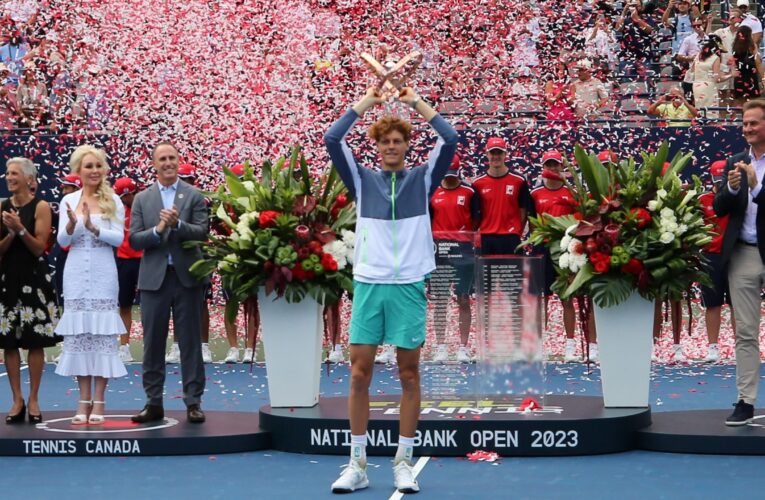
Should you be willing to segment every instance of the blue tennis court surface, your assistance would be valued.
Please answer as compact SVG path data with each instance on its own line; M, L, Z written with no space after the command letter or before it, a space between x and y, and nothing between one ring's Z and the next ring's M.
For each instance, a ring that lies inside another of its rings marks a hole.
M743 495L756 498L765 486L765 457L669 454L635 451L621 454L560 458L502 458L498 463L470 462L465 458L430 458L418 477L422 488L418 498L626 498L715 498ZM110 500L144 498L331 498L330 485L348 459L343 456L303 455L269 451L207 456L100 458L0 458L0 465L6 474L6 487L0 495L3 499L73 498L105 497ZM687 366L656 366L651 385L651 403L653 412L693 409L728 409L735 396L735 367L731 365L691 365ZM268 402L266 373L264 366L231 365L207 364L208 381L202 408L207 410L253 412ZM547 391L557 394L600 395L599 370L588 371L581 364L549 364ZM140 364L130 364L129 376L110 383L106 409L136 411L144 404ZM75 380L54 375L54 365L47 365L41 392L42 411L74 409L78 396ZM352 498L390 498L394 493L389 457L370 457L370 489L354 493ZM321 389L324 396L347 395L348 365L339 365L323 371ZM378 366L375 375L371 394L399 394L395 367ZM165 408L183 410L179 367L169 365ZM0 400L10 404L10 392L6 383L0 380Z

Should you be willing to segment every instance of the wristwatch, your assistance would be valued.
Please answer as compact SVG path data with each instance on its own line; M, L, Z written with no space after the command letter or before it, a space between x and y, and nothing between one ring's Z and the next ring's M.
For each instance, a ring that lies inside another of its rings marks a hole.
M21 229L23 230L18 231L17 235L21 237L22 237L27 234L27 233L26 229Z

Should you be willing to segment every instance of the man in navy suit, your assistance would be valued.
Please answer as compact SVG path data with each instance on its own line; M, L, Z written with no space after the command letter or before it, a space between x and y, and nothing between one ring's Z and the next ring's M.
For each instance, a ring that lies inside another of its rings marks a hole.
M724 176L727 180L727 186L722 187L716 194L713 205L715 213L719 216L730 215L729 222L723 239L722 264L728 263L728 277L736 323L736 380L738 396L734 411L726 420L726 425L733 426L746 425L752 421L758 386L760 365L759 344L759 327L761 315L761 291L765 280L765 190L761 184L765 175L765 99L756 99L743 104L743 135L749 145L749 149L728 159ZM763 204L764 210L758 210Z

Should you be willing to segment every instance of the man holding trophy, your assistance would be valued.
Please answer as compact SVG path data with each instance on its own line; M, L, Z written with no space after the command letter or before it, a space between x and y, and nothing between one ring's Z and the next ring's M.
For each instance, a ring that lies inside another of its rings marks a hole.
M388 71L368 55L362 56L379 78L378 86L369 88L364 96L335 123L325 135L325 142L331 158L341 178L356 201L357 219L354 264L354 296L350 329L351 384L349 396L349 416L351 428L351 460L332 487L334 493L350 492L369 486L366 471L366 434L369 417L369 392L377 346L383 343L395 345L402 389L399 440L393 468L395 487L402 493L412 493L420 491L412 467L414 441L420 410L420 388L419 365L420 349L425 340L427 306L424 279L435 267L429 211L429 195L447 172L457 147L458 136L454 129L405 82L417 65L416 53L407 56ZM392 96L421 115L437 133L438 139L425 164L409 169L405 168L405 157L409 147L412 124L398 116L384 116L369 128L368 135L376 145L380 158L380 169L363 168L357 164L345 138L353 126L366 111L387 101Z

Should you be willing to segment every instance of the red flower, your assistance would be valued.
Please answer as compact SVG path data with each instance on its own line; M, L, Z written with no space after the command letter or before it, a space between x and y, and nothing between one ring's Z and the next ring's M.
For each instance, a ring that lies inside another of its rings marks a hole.
M334 258L329 253L325 253L321 259L321 265L325 271L334 272L338 270L338 265Z
M621 271L628 274L639 275L643 271L644 267L642 261L632 257L629 262L621 267Z
M590 254L589 258L593 265L596 272L601 273L607 272L610 268L611 256L605 253L596 251Z
M594 268L597 273L604 273L608 271L610 266L610 263L605 261L598 261L594 263Z
M579 212L574 212L573 215L574 218L579 221L582 220L583 217L581 213Z
M259 224L261 228L266 228L275 226L275 219L282 213L275 211L262 211L259 217Z
M308 247L311 253L313 253L321 257L324 253L323 250L323 246L320 241L315 240L313 240L308 243Z
M347 203L347 199L346 195L342 194L339 194L336 198L335 203L334 205L339 208L341 208L345 207Z
M652 218L649 211L644 208L633 208L629 211L635 215L638 228L642 229L646 227L650 222Z

